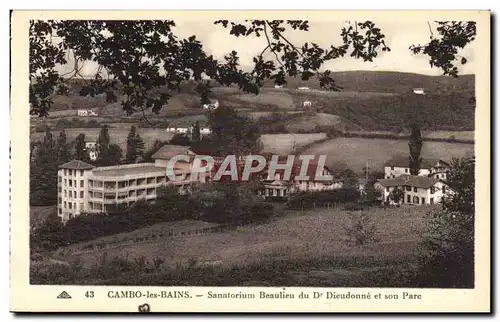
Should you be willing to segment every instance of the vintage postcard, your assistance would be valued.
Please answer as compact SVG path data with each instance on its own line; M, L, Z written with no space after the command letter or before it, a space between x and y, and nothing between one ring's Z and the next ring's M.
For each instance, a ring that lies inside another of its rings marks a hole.
M490 11L13 11L11 17L11 311L25 312L490 312Z

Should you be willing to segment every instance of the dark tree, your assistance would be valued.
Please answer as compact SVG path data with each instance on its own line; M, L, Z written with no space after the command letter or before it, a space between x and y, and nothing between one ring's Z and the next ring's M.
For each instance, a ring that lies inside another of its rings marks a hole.
M65 163L69 161L70 157L69 147L67 141L66 131L65 130L61 130L57 139L56 146L57 152L57 156L58 162L57 160L58 165L64 164Z
M168 143L163 141L156 139L153 144L151 148L144 153L142 160L142 162L154 162L154 159L153 161L152 157L160 148L166 144Z
M140 156L144 153L145 145L144 141L136 131L136 128L133 124L128 135L127 140L127 145L126 156L125 158L127 163L135 163Z
M115 144L110 144L109 147L108 154L105 160L106 164L102 164L105 165L117 165L121 163L123 156L123 152L119 145Z
M342 187L348 189L358 189L358 177L354 171L348 168L347 168L343 170L342 170L340 174L341 179L343 184Z
M238 156L247 154L260 152L262 146L260 140L260 130L258 124L253 120L245 116L239 115L235 109L225 106L221 106L209 115L209 125L212 131L210 139L217 150L215 153L219 155L226 155L233 154Z
M57 201L57 186L58 156L56 142L54 142L50 128L47 127L44 137L37 149L35 156L30 164L30 205L41 206L46 206L55 204Z
M97 146L98 158L96 163L100 165L107 163L105 160L108 156L109 155L110 139L109 133L107 125L103 125L103 126L100 131L97 142Z
M90 161L89 154L88 156L88 152L86 149L85 138L85 134L81 133L76 137L75 144L75 148L74 159L79 160L86 162Z
M421 135L420 126L414 126L411 130L410 140L408 144L409 144L409 152L410 150L409 162L410 174L414 175L418 175L420 170L420 166L422 159L420 156L421 155L421 151L423 144L423 140Z
M174 135L170 141L170 144L175 145L189 146L191 145L191 141L189 137L186 134L178 133Z
M199 121L195 121L197 122L192 126L192 137L191 141L193 142L197 142L200 141L201 137L201 135Z
M447 182L450 188L454 193L449 195L443 202L444 209L448 211L456 211L465 214L474 214L475 210L474 202L475 198L475 157L465 157L458 159L453 159L451 163L451 168L447 176Z

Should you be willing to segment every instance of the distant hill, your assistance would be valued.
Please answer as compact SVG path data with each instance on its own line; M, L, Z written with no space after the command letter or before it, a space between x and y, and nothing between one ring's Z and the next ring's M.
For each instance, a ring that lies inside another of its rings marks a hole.
M339 92L325 91L320 89L318 81L314 78L308 81L303 81L299 78L289 78L286 87L276 90L272 81L267 81L259 95L244 93L234 86L228 87L213 87L210 99L218 100L221 105L231 106L247 113L272 112L289 113L304 112L303 104L307 101L311 102L312 111L320 113L314 117L297 117L279 121L281 126L291 131L324 126L347 127L353 130L400 132L404 126L402 120L406 117L402 114L406 105L411 105L410 101L416 96L413 92L413 88L422 88L426 91L425 102L426 107L422 109L422 115L426 120L423 125L424 129L432 131L443 130L453 131L474 130L474 121L475 105L469 101L475 94L475 75L464 75L457 78L442 76L432 76L410 73L369 71L332 72L332 77L343 90ZM82 81L72 80L69 84L71 93L67 96L56 96L51 111L53 117L76 115L76 109L92 108L99 111L99 117L119 117L125 116L120 103L107 104L104 95L81 97L79 93ZM189 81L181 86L181 92L175 94L161 110L159 115L154 115L150 110L145 113L153 120L184 122L183 118L197 117L204 113L200 105L200 99L195 90L195 82ZM310 90L297 90L298 87L308 87ZM265 125L274 127L269 122ZM142 116L140 111L136 117Z
M330 75L335 81L337 85L341 86L344 91L375 92L394 93L404 93L410 91L414 88L424 88L425 91L431 93L440 93L454 91L474 91L475 87L475 75L462 75L457 78L446 76L433 76L411 73L384 71L346 71L344 72L334 72ZM303 81L299 78L288 78L286 88L291 89L295 89L302 86L314 89L320 89L318 80L314 77L307 81ZM268 80L264 85L268 87L274 87L274 83Z

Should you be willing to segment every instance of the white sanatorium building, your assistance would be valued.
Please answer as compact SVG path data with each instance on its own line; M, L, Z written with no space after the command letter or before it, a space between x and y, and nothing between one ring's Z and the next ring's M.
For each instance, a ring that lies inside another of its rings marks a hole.
M185 146L166 145L153 155L156 163L145 163L121 165L104 167L97 167L78 160L73 160L60 166L58 172L58 215L63 222L82 213L96 213L107 212L113 204L124 204L131 205L140 199L151 200L156 199L157 188L168 183L166 168L168 160L174 155L188 153ZM176 174L189 171L189 166L177 161ZM175 183L182 193L193 182L187 181ZM200 181L205 181L204 177L200 175Z

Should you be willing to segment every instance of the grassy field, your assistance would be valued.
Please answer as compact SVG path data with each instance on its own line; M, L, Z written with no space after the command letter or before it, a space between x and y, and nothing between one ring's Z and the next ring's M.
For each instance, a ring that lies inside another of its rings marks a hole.
M447 139L451 138L467 140L474 140L475 138L475 132L473 131L435 131L433 132L423 133L424 138L440 138Z
M143 256L150 260L156 257L164 258L169 265L186 263L194 260L201 263L210 263L222 266L247 265L271 259L278 260L319 260L334 257L344 258L349 257L376 257L382 261L397 260L404 257L414 255L426 220L425 215L430 211L435 211L440 206L404 206L400 208L385 209L373 208L368 211L377 228L378 242L361 246L353 246L347 243L347 236L344 228L349 225L351 220L346 211L339 208L307 211L303 212L290 212L285 216L265 224L242 227L238 229L204 235L169 239L165 242L136 245L106 250L109 256L120 256L132 259ZM98 260L100 252L78 255L87 266ZM74 255L62 259L67 260L73 259Z
M298 147L326 138L326 133L313 133L311 134L265 134L261 136L261 140L263 144L264 148L264 152L269 152L273 153L284 154L291 153L294 147Z
M100 238L87 242L80 243L64 247L62 251L56 251L56 257L62 253L74 253L83 250L87 246L98 244L108 244L127 243L138 238L150 237L153 235L167 235L171 233L190 232L198 229L199 230L216 226L215 224L191 220L182 220L184 221L166 222L157 224L147 227L141 228L131 232L117 234Z
M361 172L367 161L370 160L372 169L383 169L383 164L394 155L408 155L408 142L405 140L368 139L362 138L336 138L321 143L315 144L302 152L302 154L327 155L326 166L336 166L343 163L356 172ZM461 157L465 155L474 153L474 144L435 142L424 142L422 150L422 158L441 158L449 161L453 157Z

